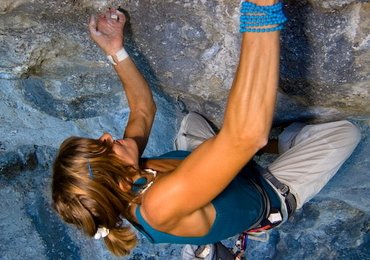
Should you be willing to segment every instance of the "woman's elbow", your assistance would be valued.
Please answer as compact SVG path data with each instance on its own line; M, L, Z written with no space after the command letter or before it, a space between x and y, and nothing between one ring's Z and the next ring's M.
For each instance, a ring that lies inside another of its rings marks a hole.
M248 151L251 149L256 151L256 152L266 145L268 141L268 136L258 131L245 131L236 133L235 131L231 131L234 133L232 133L220 130L219 136L223 136L227 139L230 144L243 150L247 149Z
M152 111L153 115L155 115L157 111L157 106L155 102L153 101L152 107Z
M268 142L268 135L261 133L255 132L253 133L248 133L244 135L241 136L239 142L242 143L247 143L251 146L257 151L264 147Z
M142 107L141 106L141 110L146 116L146 117L154 119L155 115L157 111L157 107L155 102L154 101L153 99L152 102L149 103L149 102Z
M246 128L241 135L242 136L241 138L245 141L249 140L250 143L251 141L258 150L264 147L268 142L269 134L271 129L271 125L264 122L260 123L250 124L250 127Z
M257 149L259 150L266 146L268 143L268 136L264 136L262 137L261 137L257 140L256 145Z

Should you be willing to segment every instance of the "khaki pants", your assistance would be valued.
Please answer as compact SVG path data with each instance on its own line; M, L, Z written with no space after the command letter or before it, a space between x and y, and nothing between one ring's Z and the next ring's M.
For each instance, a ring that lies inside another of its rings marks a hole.
M268 167L272 174L280 181L288 185L297 202L297 209L301 208L304 204L317 194L336 173L342 164L346 161L360 141L361 137L359 129L348 121L340 121L336 122L305 126L294 124L290 126L279 135L279 149L283 150L281 155Z
M194 112L190 112L184 117L182 121L174 143L174 149L177 150L193 151L197 147L206 140L214 136L215 132L204 118L199 114Z
M297 209L301 208L305 202L309 201L312 197L316 195L335 174L341 166L351 154L359 142L361 138L360 132L357 127L347 121L334 122L314 125L306 125L298 123L294 123L285 129L279 136L279 151L281 155L268 167L272 174L280 181L288 185L290 189L297 201ZM212 137L215 133L204 118L198 114L194 113L189 113L183 120L175 141L175 149L191 151L208 138Z

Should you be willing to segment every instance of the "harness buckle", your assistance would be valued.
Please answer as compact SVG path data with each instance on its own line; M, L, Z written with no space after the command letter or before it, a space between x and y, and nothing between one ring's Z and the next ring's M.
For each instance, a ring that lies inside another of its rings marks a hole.
M279 187L279 190L282 196L283 195L285 197L287 196L290 191L289 186L288 186L284 184L280 189Z

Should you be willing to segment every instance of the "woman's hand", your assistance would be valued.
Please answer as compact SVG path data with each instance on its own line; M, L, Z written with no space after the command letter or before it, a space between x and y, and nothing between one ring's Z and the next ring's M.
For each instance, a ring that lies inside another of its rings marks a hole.
M124 35L123 31L126 20L124 14L119 11L115 9L110 9L103 13L97 15L97 17L91 15L89 26L90 35L94 42L108 55L115 55L123 46Z

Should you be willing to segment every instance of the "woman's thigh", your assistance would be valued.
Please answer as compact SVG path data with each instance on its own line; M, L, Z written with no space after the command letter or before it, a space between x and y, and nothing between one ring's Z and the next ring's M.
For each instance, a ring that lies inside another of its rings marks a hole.
M347 121L334 122L314 125L307 125L302 128L292 141L292 147L281 155L268 167L274 176L289 186L297 201L297 209L302 207L304 203L309 200L318 193L335 174L341 166L351 154L359 142L361 138L359 129L351 123Z

